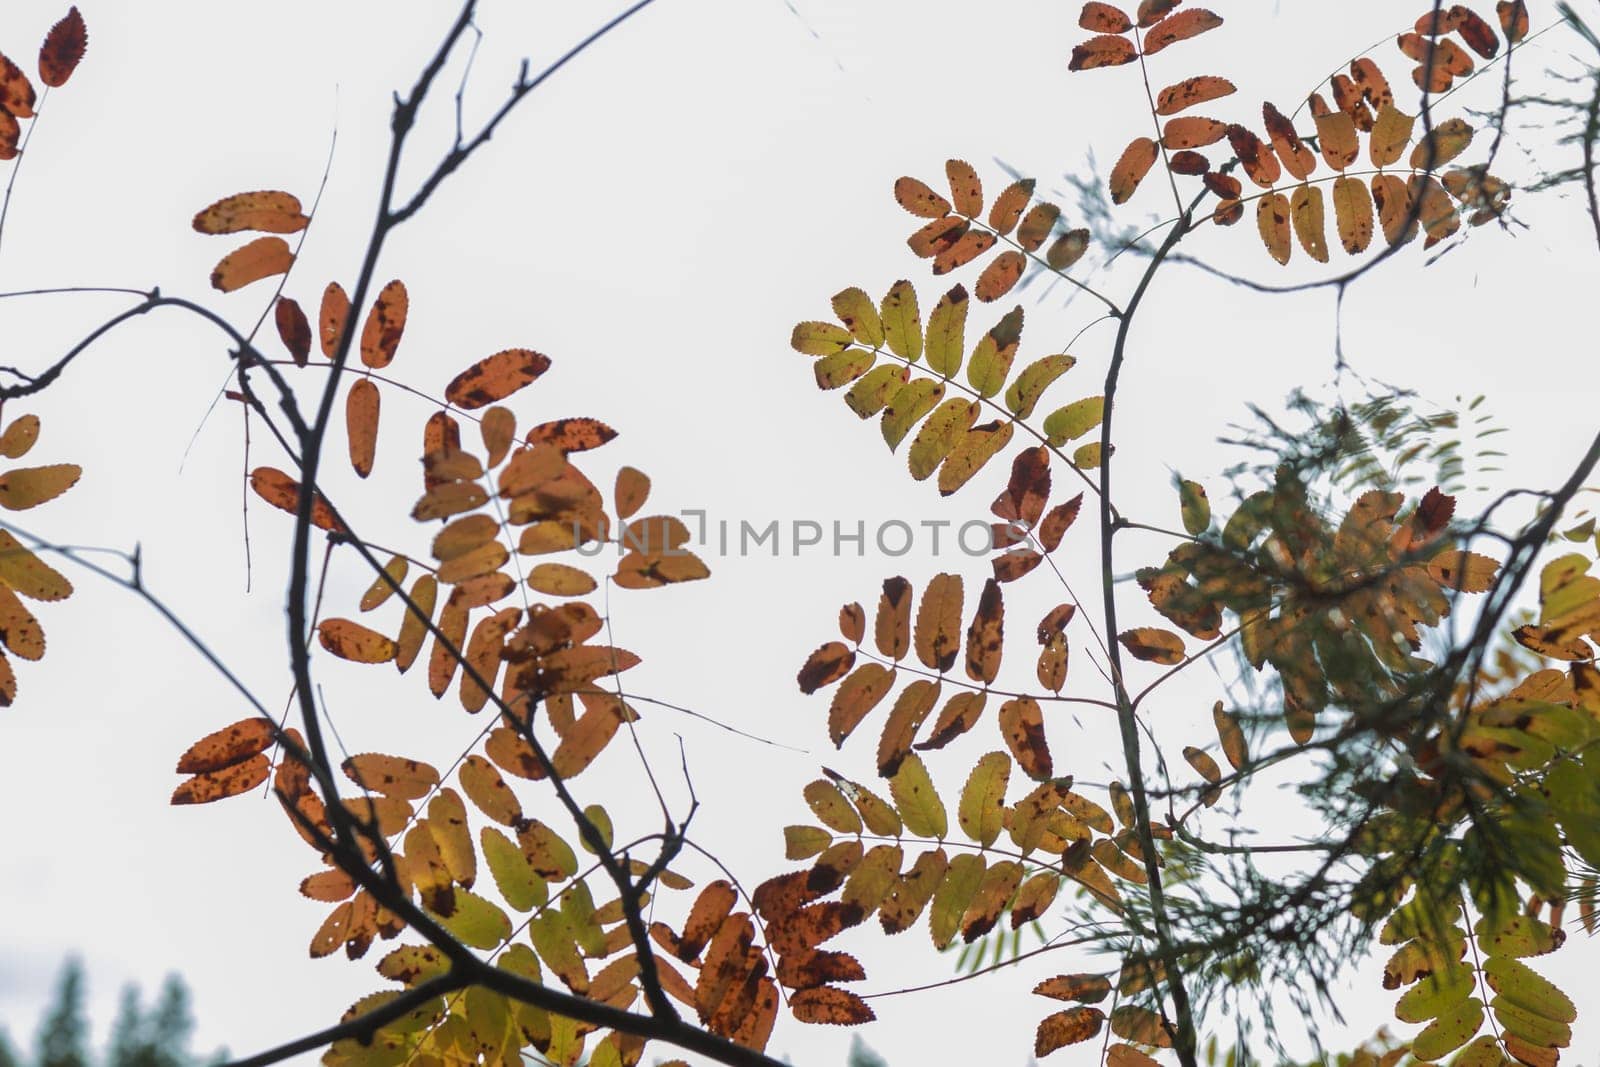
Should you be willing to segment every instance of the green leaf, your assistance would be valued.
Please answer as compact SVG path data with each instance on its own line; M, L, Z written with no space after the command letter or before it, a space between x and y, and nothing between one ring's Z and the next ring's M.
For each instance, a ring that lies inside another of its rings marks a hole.
M529 911L546 903L549 894L545 880L531 868L519 845L496 828L487 826L480 830L481 849L497 887L508 904L517 911Z
M1004 799L1011 769L1011 758L1002 752L992 752L980 757L966 782L958 808L958 823L966 835L986 848L993 844L1003 827L1004 811Z
M1008 409L1020 418L1030 418L1038 401L1047 387L1075 365L1075 357L1065 354L1057 354L1044 357L1027 366L1016 378L1006 392L1005 401Z
M792 861L802 860L818 854L831 845L833 840L832 835L827 831L819 827L804 825L790 825L784 827L785 850L786 858Z
M909 281L900 280L893 285L883 299L880 310L887 346L896 356L915 362L923 351L923 335L915 289Z
M826 356L835 354L848 347L853 340L849 331L833 323L819 322L802 322L794 328L791 339L791 346L801 353L814 356Z
M1416 1036L1413 1040L1411 1053L1419 1061L1433 1061L1457 1049L1476 1033L1483 1022L1484 1012L1482 1002L1474 997L1464 1001L1449 1011L1442 1014Z
M1193 536L1197 536L1209 529L1211 517L1209 501L1204 487L1197 482L1182 480L1179 484L1179 490L1181 517L1186 532Z
M1499 999L1550 1020L1570 1024L1576 1020L1577 1012L1572 1000L1551 982L1518 960L1502 956L1491 956L1484 963L1484 970L1489 986L1500 995Z
M885 363L874 368L854 383L845 396L845 404L859 417L866 420L882 411L908 379L910 371L901 364Z
M927 378L915 378L898 390L883 414L881 424L883 436L891 451L895 450L914 425L930 412L943 398L945 387L943 383Z
M908 450L908 467L913 478L920 481L930 476L941 464L975 421L981 405L964 397L951 397L938 407L923 425Z
M942 949L950 943L959 929L961 919L978 891L985 873L986 865L982 857L972 853L960 853L951 860L944 878L935 891L930 911L930 928L935 946Z
M1522 912L1518 912L1495 920L1486 914L1474 927L1478 942L1483 951L1491 956L1506 957L1530 957L1552 952L1561 944L1551 926Z
M1000 451L1008 444L1014 433L1014 423L995 420L969 429L959 440L939 472L938 487L941 495L948 496L957 491Z
M1475 983L1474 972L1470 967L1458 965L1425 978L1399 999L1395 1011L1396 1017L1405 1022L1416 1023L1427 1021L1453 1009L1473 991Z
M817 779L808 784L803 791L804 798L813 811L825 826L837 833L857 836L862 830L863 825L859 814L833 782L826 779Z
M438 922L463 944L485 950L497 948L511 936L512 925L505 913L496 905L458 886L454 892L456 909L449 917L434 916Z
M1503 996L1494 997L1490 1005L1503 1030L1537 1047L1558 1048L1570 1046L1572 1037L1571 1029L1568 1024L1542 1016L1516 1005Z
M884 326L870 297L862 289L851 287L840 292L832 298L832 305L836 315L843 322L857 342L870 349L880 348L885 342Z
M1043 428L1051 445L1058 446L1084 435L1101 423L1104 409L1104 398L1100 396L1082 398L1057 410L1046 417Z
M825 390L836 389L855 380L868 372L877 360L875 354L870 350L860 347L847 349L819 359L814 365L814 375L819 388Z
M1016 306L979 340L968 366L968 381L982 397L991 397L1004 388L1020 339L1024 316L1022 306Z
M905 757L895 775L890 781L891 794L908 831L919 837L942 839L948 831L948 818L946 810L934 787L925 765L919 756L913 753Z
M940 298L928 319L925 349L926 360L930 370L946 378L953 377L960 368L965 353L964 342L964 328L970 303L966 289L958 284Z

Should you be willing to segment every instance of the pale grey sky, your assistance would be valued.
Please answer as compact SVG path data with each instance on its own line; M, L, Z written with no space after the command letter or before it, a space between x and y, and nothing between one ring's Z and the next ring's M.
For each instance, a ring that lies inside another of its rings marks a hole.
M1078 5L999 0L980 6L936 0L661 0L535 94L420 218L395 235L379 274L407 282L413 311L393 372L431 392L480 355L515 345L548 352L555 367L513 403L524 425L569 414L600 417L623 432L586 467L601 485L624 462L652 474L656 508L699 508L734 523L963 520L983 508L1005 471L949 501L907 478L876 432L813 387L809 360L787 348L795 321L826 317L830 293L912 278L927 308L941 289L902 244L914 223L888 195L898 174L937 178L947 156L967 157L998 190L1001 157L1076 208L1059 175L1111 163L1144 119L1132 71L1067 74ZM51 641L43 663L21 665L19 702L0 714L0 809L8 813L0 917L0 1021L26 1041L62 954L84 955L102 1029L122 983L180 970L195 988L200 1046L251 1052L322 1024L381 983L366 961L306 960L306 944L325 911L294 892L316 863L269 801L169 808L172 762L194 738L247 714L234 695L131 598L75 570L76 598L38 611ZM84 2L91 51L70 85L53 94L23 170L0 252L0 290L67 284L161 286L251 323L268 295L265 284L222 298L205 281L231 240L193 234L192 212L236 190L279 187L312 198L336 127L332 180L288 292L310 308L329 278L350 282L372 213L393 89L407 87L451 16L453 4L283 1L270 8L156 0L133 5ZM227 369L219 338L179 313L162 312L115 332L34 403L44 434L29 461L82 463L84 481L59 503L25 517L42 535L144 550L146 577L274 707L288 697L281 616L287 519L253 502L254 594L243 597L239 412L224 405L186 449ZM807 819L799 791L821 764L870 780L870 740L834 752L825 735L826 700L796 693L793 674L848 600L872 601L883 577L961 570L974 590L988 567L960 554L887 556L712 557L713 581L616 598L617 641L647 657L629 684L802 751L756 745L666 710L645 708L644 740L660 767L675 768L680 733L704 808L696 832L751 884L783 867L778 825ZM1575 199L1552 195L1517 205L1530 231L1485 230L1426 271L1413 247L1346 295L1345 350L1354 367L1442 402L1483 393L1505 427L1506 484L1550 485L1580 453L1596 422L1593 238ZM1329 382L1333 366L1331 293L1265 298L1177 269L1160 280L1129 352L1118 457L1124 511L1173 522L1170 470L1210 480L1234 458L1214 440L1246 407ZM1186 46L1176 76L1214 68L1241 83L1232 118L1263 98L1295 102L1323 72L1403 23L1390 0L1290 5L1288 11L1218 0L1232 25ZM863 1035L893 1063L1023 1062L1047 1002L1026 994L1037 979L1083 966L1064 955L948 991L872 1001L883 1020ZM322 670L332 714L350 751L394 751L446 763L481 728L416 680L333 663ZM496 107L524 55L538 68L621 6L485 0L468 116ZM330 483L367 527L423 544L405 519L424 405L390 391L376 474L360 490L334 448ZM0 301L4 362L40 367L126 300L88 295ZM914 934L853 937L877 991L948 975L952 963ZM1096 313L1059 289L1042 301L1029 289L1022 358L1060 351ZM1196 238L1194 252L1266 280L1308 279L1304 258L1278 272L1245 225ZM1205 741L1216 681L1196 672L1156 710L1173 748ZM1108 777L1107 723L1051 726L1060 765L1090 782ZM0 49L22 63L60 11L54 3L20 0L0 11ZM848 1034L781 1021L771 1047L804 1065L842 1063ZM1369 960L1340 1004L1358 1038L1391 1017ZM1111 338L1103 323L1083 335L1061 399L1097 392ZM947 797L960 790L962 759L998 744L987 724L934 768ZM413 140L413 178L450 134L444 95ZM643 778L620 745L578 790ZM352 565L334 575L328 610L347 615L368 580ZM1170 206L1154 181L1123 210L1131 224L1157 220ZM1572 42L1556 32L1526 51L1526 69L1560 62ZM1088 538L1062 550L1065 570L1086 584L1095 567ZM1528 138L1504 150L1512 175L1555 150ZM1550 971L1579 975L1590 946L1571 945ZM1583 1064L1600 1034L1587 1020L1571 1055ZM280 460L257 428L251 465ZM1489 107L1496 88L1487 77L1462 96ZM1387 45L1375 53L1400 81L1407 64ZM1010 303L973 313L983 329ZM1041 614L1022 596L1014 620ZM1104 282L1125 294L1125 269Z

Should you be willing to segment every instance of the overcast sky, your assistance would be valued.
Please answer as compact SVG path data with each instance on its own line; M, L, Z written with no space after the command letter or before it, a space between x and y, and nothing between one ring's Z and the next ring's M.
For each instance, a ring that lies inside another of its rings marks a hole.
M572 414L599 417L623 432L584 466L603 487L622 463L654 476L653 510L704 509L715 523L961 521L984 509L1007 465L950 501L908 478L877 432L813 386L809 361L787 347L794 322L827 316L829 295L850 284L880 295L897 277L915 280L926 310L941 289L902 243L915 224L889 197L898 174L937 179L947 156L968 158L997 191L1004 159L1077 213L1062 175L1107 167L1147 121L1133 70L1067 74L1078 4L1004 0L978 5L933 0L660 0L537 92L419 218L394 236L378 275L405 279L413 310L393 373L432 394L479 356L514 345L549 353L554 369L514 402L523 425ZM128 595L74 570L76 598L38 610L51 644L43 663L19 665L19 702L0 714L0 804L6 823L0 917L0 1022L27 1041L61 957L84 956L102 1034L121 984L179 971L195 986L200 1046L251 1052L327 1022L381 982L367 961L306 960L306 945L326 910L294 891L317 864L270 801L169 808L174 758L197 737L248 714L233 693ZM450 19L449 5L366 0L245 5L84 2L91 51L70 84L52 94L23 169L0 250L0 290L76 284L151 287L194 297L248 326L263 309L268 282L220 297L205 280L234 239L193 234L192 213L229 192L280 187L311 201L338 130L324 203L286 291L311 308L328 279L351 284L373 210L393 90L407 87ZM68 542L143 549L146 578L274 708L288 699L282 619L287 517L252 503L253 590L247 598L241 519L242 424L231 404L206 415L228 367L218 335L177 312L159 312L109 335L43 396L5 412L37 411L44 431L30 462L80 462L86 474L71 495L26 517L32 530ZM713 581L613 598L617 642L646 656L629 685L775 742L746 741L686 716L646 705L640 732L673 802L685 801L675 739L681 734L702 809L695 834L751 884L783 868L779 825L807 818L799 790L824 764L870 781L873 743L865 735L835 753L825 735L826 700L796 693L793 674L848 600L873 604L883 577L960 571L975 591L988 565L955 551L790 551L710 557ZM1346 294L1344 351L1354 368L1448 405L1485 392L1507 456L1492 488L1559 482L1594 431L1594 242L1577 199L1553 193L1517 204L1527 230L1485 229L1426 271L1413 247ZM1119 410L1121 507L1154 523L1175 523L1174 469L1226 496L1219 472L1239 457L1215 441L1255 403L1271 407L1296 386L1332 395L1334 302L1328 291L1272 299L1177 268L1164 274L1134 335ZM1288 5L1217 2L1230 26L1186 45L1171 74L1228 73L1242 90L1221 117L1243 117L1264 97L1291 108L1321 75L1396 26L1393 0ZM874 1000L883 1022L864 1034L892 1063L1022 1063L1048 1003L1026 994L1037 979L1095 963L1058 954L1030 968L932 994ZM448 762L482 727L415 677L331 663L320 674L344 745ZM481 45L463 103L469 122L496 107L524 55L537 70L621 6L484 0ZM408 519L423 401L388 391L377 472L360 485L332 448L329 487L367 530L425 547ZM1051 394L1064 400L1098 391L1113 331L1098 324L1090 301L1027 289L1023 359L1069 349L1082 364ZM42 368L127 297L78 295L0 301L1 363ZM953 965L914 934L854 937L877 992L949 975ZM1219 680L1196 672L1152 709L1172 747L1205 743ZM1104 721L1052 722L1058 766L1092 782L1120 762ZM1245 225L1196 237L1196 254L1268 281L1312 278L1303 258L1278 272ZM57 6L20 0L0 10L0 49L26 67ZM782 1021L771 1047L805 1065L842 1063L848 1034ZM458 56L414 141L402 187L426 169L448 139ZM617 746L578 790L589 799L622 782L640 793L636 825L653 830L636 756ZM1370 962L1340 1003L1359 1039L1390 1017ZM952 799L971 756L999 744L987 722L934 769ZM1532 133L1503 150L1511 175L1570 164ZM353 565L334 572L327 611L348 616L368 580ZM1129 226L1158 221L1172 205L1153 179L1123 211ZM1067 576L1090 582L1096 550L1085 529L1061 551ZM1573 39L1553 32L1524 53L1525 70L1562 64ZM1160 558L1160 542L1130 540L1126 570ZM249 463L285 465L257 425ZM1012 608L1021 628L1048 606L1043 591ZM1483 78L1460 99L1490 107L1498 81ZM1399 83L1408 64L1387 44L1375 53ZM1585 1020L1572 1059L1582 1064L1600 1033ZM1114 269L1103 284L1125 297L1130 273ZM974 312L971 337L1009 302ZM1311 832L1261 815L1267 833ZM1551 973L1579 972L1570 947Z

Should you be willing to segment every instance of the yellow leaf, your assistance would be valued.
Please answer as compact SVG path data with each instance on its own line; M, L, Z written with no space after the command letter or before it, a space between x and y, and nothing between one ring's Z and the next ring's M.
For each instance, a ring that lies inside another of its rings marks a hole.
M1475 132L1471 125L1459 117L1453 117L1438 124L1414 146L1409 165L1416 169L1435 169L1445 166L1461 154L1470 144Z
M74 486L81 476L82 468L75 464L56 464L30 468L17 468L0 475L0 506L13 511L29 509L55 498Z
M1378 167L1387 167L1399 160L1410 140L1415 120L1414 116L1406 115L1388 103L1378 110L1370 137L1369 150L1371 162Z
M1034 1055L1041 1057L1068 1045L1087 1041L1095 1037L1101 1030L1105 1019L1104 1013L1098 1008L1079 1006L1049 1015L1040 1022L1036 1034Z
M302 205L297 197L283 191L260 191L236 194L217 201L194 216L193 227L197 232L215 235L247 231L256 231L281 234L293 233L304 229L309 220L302 212Z
M387 601L397 587L403 583L409 571L409 561L403 556L395 555L384 565L383 572L372 583L359 601L358 609L364 613L373 610Z
M35 553L21 544L9 531L0 530L0 580L21 595L35 600L54 601L64 599L72 594L73 588L69 580L40 559Z
M1317 262L1327 263L1330 257L1325 237L1325 212L1322 192L1319 186L1304 184L1294 190L1291 203L1291 217L1296 235L1305 251Z
M1291 256L1290 233L1290 219L1291 211L1288 199L1278 193L1271 193L1261 197L1258 203L1257 214L1258 228L1262 239L1272 257L1281 264L1287 264Z
M596 581L586 572L573 566L553 563L538 564L530 570L526 583L532 588L547 595L567 597L584 595L597 589Z
M1372 238L1374 226L1374 216L1372 199L1365 184L1357 178L1341 176L1332 186L1332 198L1335 211L1336 225L1342 245L1349 254L1358 254L1366 250Z
M20 458L31 450L39 435L40 421L37 415L25 414L12 421L0 436L0 456L12 459Z
M884 325L869 296L861 289L853 287L841 291L832 298L832 305L836 315L858 343L868 348L878 348L885 343Z
M333 618L322 621L318 628L319 641L328 651L341 658L359 663L377 663L386 662L394 658L397 650L395 642L383 635L350 620Z
M428 795L440 780L437 770L429 764L415 760L375 753L366 753L349 757L340 765L346 776L362 788L384 795L410 800L420 799Z
M1137 659L1154 662L1164 665L1176 665L1184 660L1184 645L1181 638L1170 631L1157 628L1138 628L1126 631L1118 636L1119 642Z
M395 659L398 669L403 673L410 667L419 653L427 634L427 626L436 603L437 591L436 581L432 575L424 574L419 577L410 590L409 597L415 608L409 607L401 624L396 644L397 649Z

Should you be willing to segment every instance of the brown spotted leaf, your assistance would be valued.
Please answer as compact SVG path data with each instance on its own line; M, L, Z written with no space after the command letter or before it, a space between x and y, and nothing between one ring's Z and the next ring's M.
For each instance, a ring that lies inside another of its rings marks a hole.
M256 717L239 721L205 736L187 749L177 763L176 772L182 774L200 774L217 771L244 761L266 750L275 737L274 723L264 718Z
M397 650L395 642L386 636L350 620L331 618L320 623L318 627L318 639L325 649L343 659L361 663L382 663L393 659Z
M456 376L445 389L446 400L462 409L472 410L500 401L536 380L549 368L551 360L540 353L526 349L508 349L484 358Z
M1150 28L1144 37L1144 56L1152 56L1172 44L1191 38L1222 25L1223 19L1211 11L1200 8L1190 8L1174 13Z
M298 482L285 473L272 467L263 466L255 469L250 476L251 488L266 502L292 515L296 514L300 486ZM312 524L328 532L337 532L343 529L325 500L318 494L313 498L311 518Z
M1316 162L1312 152L1303 142L1296 131L1291 120L1269 102L1263 104L1263 119L1272 146L1280 163L1295 178L1303 181L1315 170Z
M1320 186L1304 184L1295 188L1291 201L1291 218L1295 233L1308 255L1318 262L1326 263L1330 259L1325 234L1325 212L1323 195Z
M1361 253L1369 246L1374 230L1374 212L1372 198L1365 183L1357 178L1342 176L1332 186L1332 196L1335 212L1336 226L1342 246L1352 255Z
M1028 206L1035 186L1034 179L1018 179L1002 191L992 204L988 218L989 227L1002 236L1008 234L1017 223Z
M1263 188L1270 188L1281 177L1281 166L1272 148L1266 144L1249 128L1236 124L1230 126L1227 131L1229 142L1249 178L1257 185Z
M218 770L198 774L179 785L172 795L170 803L177 805L208 803L254 790L267 780L270 770L269 758L262 753Z
M991 232L978 230L969 230L950 246L935 254L932 273L936 276L945 274L969 263L993 247L997 239Z
M1037 701L1029 697L1020 697L1008 701L1000 707L998 719L1000 730L1010 750L1024 773L1037 780L1051 778L1053 765L1044 732L1042 711Z
M1118 637L1119 641L1135 659L1166 665L1176 665L1184 660L1184 645L1181 638L1170 631L1158 628L1137 628L1123 632Z
M525 439L529 445L543 443L550 444L565 454L593 449L601 446L618 437L617 431L598 419L583 417L570 417L536 425L530 429Z
M1287 264L1291 256L1290 203L1282 194L1272 193L1259 198L1257 210L1258 231L1269 252L1278 263Z
M1000 584L991 577L986 582L976 611L967 633L966 672L972 680L991 685L997 676L1002 656L1004 608Z
M1068 70L1078 71L1133 63L1139 56L1132 42L1126 37L1103 33L1073 47Z
M829 642L818 649L810 656L799 672L798 683L802 693L810 694L844 677L854 664L855 652L841 642Z
M36 99L35 90L27 75L8 58L0 54L0 108L15 118L28 118L34 115L33 105Z
M1119 8L1096 0L1091 0L1083 5L1077 24L1082 28L1091 32L1101 34L1123 34L1134 26L1133 20Z
M1023 253L1014 249L1007 249L994 258L978 277L974 287L974 294L980 302L991 302L1000 298L1010 291L1022 277L1027 261Z
M957 212L970 218L975 218L981 214L984 202L981 182L974 168L964 160L952 159L946 161L946 175L952 191L952 201Z
M949 214L951 210L951 203L920 180L908 176L904 176L896 180L894 187L894 195L897 202L906 210L912 214L922 218L939 219Z
M1065 1046L1090 1040L1100 1032L1106 1018L1104 1012L1094 1007L1079 1006L1049 1015L1040 1022L1036 1034L1034 1054L1040 1058Z
M191 225L197 232L214 235L248 231L282 234L293 233L304 229L309 220L303 213L300 199L284 191L256 191L237 194L223 198L197 213Z
M1171 150L1182 150L1208 146L1221 140L1226 136L1228 125L1214 119L1196 116L1185 116L1171 119L1163 127L1162 145Z
M1529 31L1529 17L1525 0L1497 0L1496 11L1503 31L1510 42L1517 43L1525 39Z
M1157 160L1159 153L1156 142L1147 137L1140 137L1133 140L1124 150L1111 172L1108 183L1111 197L1114 203L1120 204L1126 202Z
M383 287L369 311L360 340L360 354L363 364L374 369L382 369L392 362L407 321L409 300L405 285L397 279L389 282Z
M1156 114L1163 116L1173 115L1188 108L1233 94L1236 90L1235 84L1225 78L1214 76L1194 76L1164 88L1156 96Z
M876 1019L874 1012L858 995L836 986L824 985L793 992L789 999L790 1007L796 1019L807 1023L846 1026L859 1025Z
M1369 142L1369 157L1373 165L1381 168L1389 166L1399 160L1410 141L1416 117L1407 115L1390 104L1384 104L1377 112Z
M953 666L960 650L961 618L963 595L962 578L957 574L940 573L930 580L917 612L915 631L915 644L918 657L925 667L944 673Z

